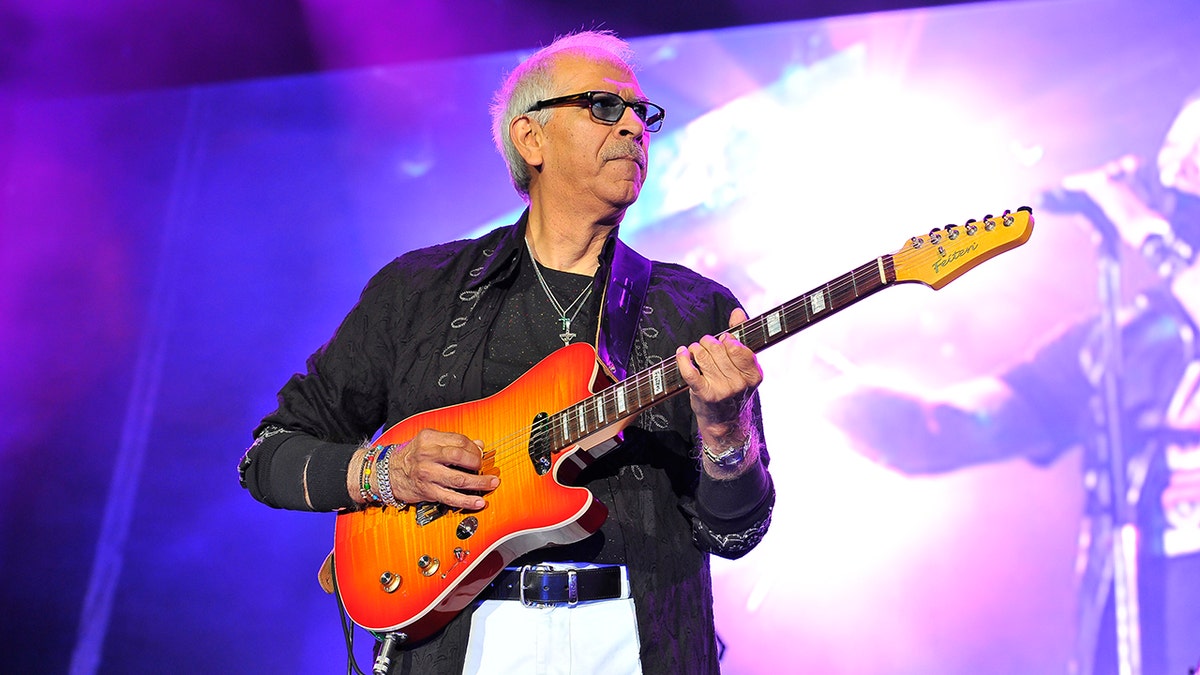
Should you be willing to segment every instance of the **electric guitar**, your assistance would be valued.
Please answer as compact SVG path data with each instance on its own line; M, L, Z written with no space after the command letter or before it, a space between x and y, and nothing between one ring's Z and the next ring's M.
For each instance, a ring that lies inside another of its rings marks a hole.
M620 431L641 412L687 389L673 358L614 383L589 344L577 343L558 349L503 390L487 398L417 414L385 430L374 445L405 443L423 428L457 432L484 442L483 472L503 478L481 511L466 511L427 501L399 509L376 506L338 513L335 522L334 585L351 620L370 631L401 633L409 643L430 637L479 594L512 560L536 548L577 542L598 530L608 512L586 488L569 485L585 466L617 445ZM1034 224L1031 208L1023 207L1014 212L936 229L912 238L897 252L885 255L728 331L756 353L890 285L907 282L920 282L936 290L988 259L1026 242Z

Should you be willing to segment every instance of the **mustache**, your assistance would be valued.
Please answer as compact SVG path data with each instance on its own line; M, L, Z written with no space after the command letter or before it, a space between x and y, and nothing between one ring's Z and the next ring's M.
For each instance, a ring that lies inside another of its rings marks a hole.
M639 165L644 171L647 164L647 153L643 147L631 141L617 143L605 149L601 155L601 159L605 161L617 159L630 159Z

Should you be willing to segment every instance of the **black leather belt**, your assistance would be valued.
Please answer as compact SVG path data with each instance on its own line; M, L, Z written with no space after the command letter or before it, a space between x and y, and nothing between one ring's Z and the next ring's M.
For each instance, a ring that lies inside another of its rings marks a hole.
M528 565L520 568L507 568L499 574L481 595L481 599L519 600L527 606L562 605L574 605L581 602L622 598L622 566L613 566L579 569L555 569L542 565Z

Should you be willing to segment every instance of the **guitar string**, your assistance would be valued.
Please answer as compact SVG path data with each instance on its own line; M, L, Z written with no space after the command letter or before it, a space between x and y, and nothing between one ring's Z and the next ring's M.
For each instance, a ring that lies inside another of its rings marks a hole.
M554 433L553 425L562 426L562 415L569 414L571 422L577 422L581 414L586 416L588 407L604 409L606 422L594 425L588 424L573 440L577 441L619 421L635 415L682 391L675 390L666 395L650 394L645 404L641 403L642 393L648 386L653 393L653 380L657 377L673 380L679 376L677 363L673 360L667 360L656 366L643 370L624 380L552 414L542 423L515 429L510 434L494 441L483 453L484 459L492 459L494 470L499 471L529 460L524 456L533 442L540 442L547 436ZM733 329L744 336L766 330L767 316L778 312L795 321L797 310L804 313L803 322L799 328L790 331L789 335L807 326L813 319L806 306L811 304L815 296L822 291L831 298L853 288L857 298L858 274L870 270L877 258L820 287L784 303L767 314L750 319ZM912 258L929 257L930 249L917 249L910 244L890 255L894 267L906 265ZM627 411L609 420L608 411L617 409L615 391L618 387L635 392L638 403L626 407ZM980 229L975 236L990 237L991 233ZM877 290L897 282L892 280L870 290ZM962 261L966 263L978 258L982 252ZM562 448L553 448L550 453L552 457Z

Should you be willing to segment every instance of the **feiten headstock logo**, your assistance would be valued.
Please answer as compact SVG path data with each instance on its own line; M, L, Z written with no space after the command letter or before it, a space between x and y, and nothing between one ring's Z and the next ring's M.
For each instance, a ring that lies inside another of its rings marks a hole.
M942 257L934 261L933 266L934 272L940 274L945 267L967 254L975 251L979 246L978 242L973 242L970 246L947 253Z

